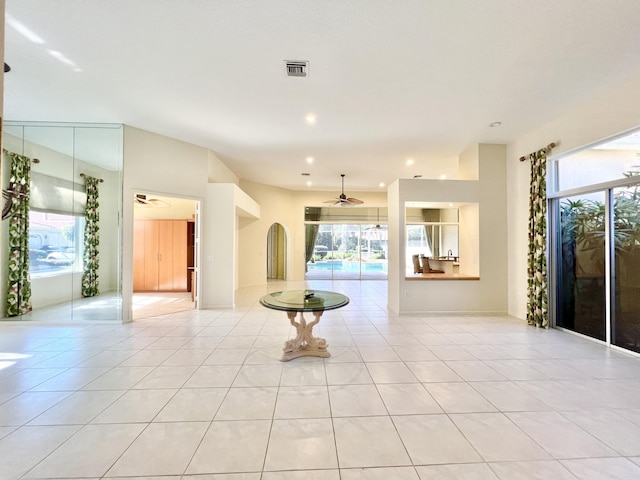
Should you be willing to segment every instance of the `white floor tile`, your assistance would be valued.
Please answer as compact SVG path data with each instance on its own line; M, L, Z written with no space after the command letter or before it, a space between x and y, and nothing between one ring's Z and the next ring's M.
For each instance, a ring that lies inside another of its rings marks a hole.
M315 419L298 419L274 420L270 436L264 469L267 471L282 470L295 470L329 468L337 468L337 462L335 442L331 419Z
M0 478L128 478L132 480L417 480L579 480L640 478L640 359L556 330L534 329L511 317L432 315L395 316L387 313L386 282L313 281L317 288L341 290L352 298L347 308L327 312L313 332L329 341L329 358L304 357L281 363L282 343L294 333L282 312L269 311L258 304L265 286L237 290L236 308L183 312L122 324L50 325L46 321L0 324L0 352L11 352L11 362L0 353ZM307 289L307 282L289 283Z
M271 420L256 420L252 421L214 421L199 445L185 473L189 474L208 473L261 472L263 468L271 424Z
M371 468L349 469L341 469L340 473L342 480L420 480L414 467L390 467L386 468Z
M210 388L184 389L179 390L166 404L154 419L157 422L176 422L199 421L212 421L227 393L228 388Z
M451 368L441 361L422 361L420 362L409 362L407 365L418 379L421 382L450 382L463 381L461 377L454 372Z
M561 463L572 473L581 480L626 480L640 478L640 467L626 458L619 457L615 458L568 460L562 460Z
M506 378L480 360L457 360L455 361L446 361L445 363L461 377L466 381L470 382L477 381L495 381L506 380Z
M245 365L241 367L236 378L233 383L233 387L266 386L279 386L283 367L279 364L277 365Z
M93 423L124 423L151 422L154 418L176 393L175 389L161 389L157 390L129 390L120 397L93 420Z
M382 417L360 417L334 418L334 426L339 465L341 468L391 466L406 466L412 464L390 418L381 416Z
M80 426L25 426L14 431L0 440L0 478L7 479L19 478L62 444L81 428Z
M203 388L226 387L230 387L237 376L240 369L240 365L235 364L233 365L208 365L200 366L186 382L183 386L183 388Z
M425 466L417 466L416 469L421 480L498 480L498 478L487 464L481 463L472 463L468 464L437 465Z
M426 389L446 413L488 412L492 412L497 411L496 407L481 395L469 384L460 382L453 383L423 383Z
M236 388L234 387L229 389L215 417L216 420L248 420L273 419L276 400L278 391L277 387L256 387Z
M209 425L209 422L183 422L179 423L155 423L147 425L142 433L115 463L106 474L110 476L137 476L174 475L184 473L195 450L200 443Z
M280 385L285 386L318 385L327 385L327 381L324 363L321 358L306 357L310 360L306 362L295 363L290 361L283 364L283 370Z
M551 459L551 456L505 416L500 413L474 413L472 414L454 414L450 416L453 421L462 433L487 462L508 461L541 460Z
M302 386L298 387L279 387L274 418L278 419L299 418L317 418L330 417L331 415L328 390L326 386Z
M556 412L513 412L506 415L510 419L556 459L617 456L617 453L589 433Z
M562 415L586 431L618 452L619 455L626 456L640 456L640 429L638 425L631 422L627 419L613 411L601 410L573 411L568 411L562 412Z
M575 476L558 461L529 461L525 462L515 462L491 463L490 466L496 474L500 480L576 480L579 478Z
M463 463L482 462L482 458L468 441L460 432L454 423L445 415L412 415L408 416L394 416L393 421L408 452L414 465Z
M370 374L376 384L401 383L418 383L419 381L410 369L402 362L371 362L366 364Z
M37 417L50 408L69 396L72 392L27 392L14 397L0 405L0 426L17 426L25 424Z
M372 384L373 381L364 363L333 363L326 365L326 369L327 381L329 385L342 385L365 384Z
M378 391L390 415L400 415L423 414L442 413L442 409L422 384L410 383L408 384L387 384L377 385Z
M474 382L470 384L474 389L497 408L501 411L544 411L553 410L551 407L529 393L515 383L507 381L502 381L498 382Z
M340 480L340 473L336 468L331 470L312 470L294 471L272 472L264 472L260 480Z
M330 385L328 389L331 407L332 417L366 416L387 415L387 410L377 390L375 385Z
M81 425L89 423L125 393L125 391L112 390L114 391L81 391L75 392L68 396L52 407L31 421L29 425L65 425L79 424Z
M49 477L64 478L87 477L101 477L131 444L144 428L145 424L116 424L114 425L89 425L85 426L59 448L41 462L27 474L25 478L38 478Z

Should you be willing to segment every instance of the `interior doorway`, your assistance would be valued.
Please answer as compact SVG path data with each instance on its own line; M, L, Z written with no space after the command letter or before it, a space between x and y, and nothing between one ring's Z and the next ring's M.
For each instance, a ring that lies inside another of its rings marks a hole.
M270 227L267 238L267 280L286 280L286 243L287 245L286 231L282 225L278 223L274 223Z
M132 316L134 321L146 318L198 309L197 281L199 201L191 199L158 195L138 192L134 194L133 290L132 305Z

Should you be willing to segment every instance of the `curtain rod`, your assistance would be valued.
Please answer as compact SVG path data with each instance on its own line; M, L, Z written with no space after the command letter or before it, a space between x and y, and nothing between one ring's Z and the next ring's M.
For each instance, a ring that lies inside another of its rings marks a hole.
M556 147L558 145L554 142L552 142L545 147L541 149L531 153L530 155L539 151L544 151L544 153L549 153L552 149ZM522 162L526 160L528 158L524 156L523 156L518 159Z
M90 176L89 175L82 173L80 173L80 177L86 178ZM101 179L98 179L101 184L102 182L103 184L104 180L100 178Z

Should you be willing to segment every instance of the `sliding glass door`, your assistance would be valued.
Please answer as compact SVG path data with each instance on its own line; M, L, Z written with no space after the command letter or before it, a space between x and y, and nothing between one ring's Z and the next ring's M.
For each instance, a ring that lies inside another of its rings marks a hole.
M555 190L549 192L550 232L550 278L552 287L552 309L555 325L602 341L612 345L640 353L640 165L636 165L640 145L640 131L628 135L554 161L550 181Z
M314 229L308 228L307 235L316 235L313 252L306 264L306 279L386 279L388 270L387 265L387 230L379 225L339 223L340 224L317 224L317 234Z
M606 332L605 311L606 307L605 256L605 224L604 191L585 195L566 197L559 200L560 230L558 237L557 260L558 308L555 325L601 340L606 340Z
M619 346L640 353L640 184L629 187L613 189L613 214L614 220L612 233L614 244L614 301L612 306L611 325L611 344Z

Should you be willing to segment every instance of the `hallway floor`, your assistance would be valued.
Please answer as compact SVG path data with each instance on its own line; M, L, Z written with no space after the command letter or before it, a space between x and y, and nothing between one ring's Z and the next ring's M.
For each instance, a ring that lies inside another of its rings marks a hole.
M281 289L283 284L240 290L236 309L191 311L139 320L129 324L44 325L0 324L0 479L141 478L220 480L365 480L487 479L601 480L640 478L640 359L557 330L538 330L510 317L444 316L392 316L386 312L386 282L311 282L288 287L335 290L350 296L350 305L324 314L314 333L328 341L331 358L302 358L280 363L281 346L293 331L284 313L263 308L257 301L265 292Z

